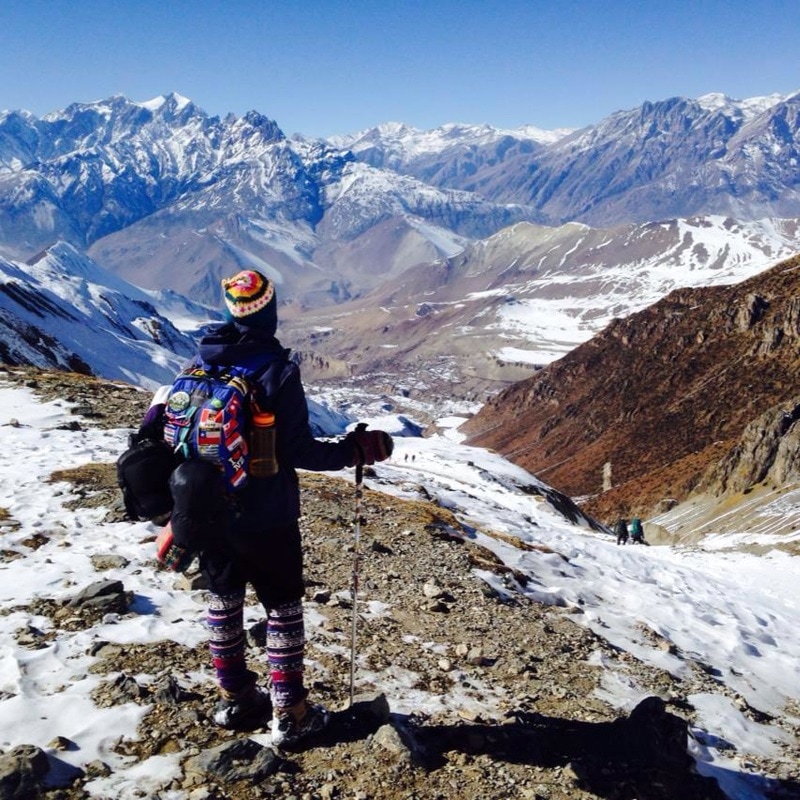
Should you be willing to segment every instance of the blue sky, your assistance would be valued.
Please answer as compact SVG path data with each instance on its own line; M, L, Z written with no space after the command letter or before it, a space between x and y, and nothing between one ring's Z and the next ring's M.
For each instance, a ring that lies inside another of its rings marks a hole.
M40 116L75 102L87 102L121 94L139 102L176 90L213 115L257 110L276 121L285 132L321 136L350 132L387 121L401 121L423 129L451 122L488 123L502 128L533 124L543 128L576 127L597 122L614 111L678 95L694 97L716 90L737 99L800 90L800 2L796 0L695 0L691 2L591 0L406 0L68 0L0 0L0 109L26 109Z

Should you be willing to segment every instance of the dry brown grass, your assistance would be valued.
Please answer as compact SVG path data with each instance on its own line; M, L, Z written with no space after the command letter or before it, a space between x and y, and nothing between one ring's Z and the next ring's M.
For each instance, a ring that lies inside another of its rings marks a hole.
M92 491L99 491L117 488L116 469L114 464L98 463L93 463L71 468L53 471L47 482L68 482L79 488L83 488Z

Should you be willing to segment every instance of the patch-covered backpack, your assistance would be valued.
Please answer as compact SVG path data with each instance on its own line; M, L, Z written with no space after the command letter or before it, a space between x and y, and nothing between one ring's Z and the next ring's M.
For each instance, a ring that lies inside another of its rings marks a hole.
M250 384L254 376L253 371L237 366L215 366L200 363L187 369L176 378L169 393L164 410L164 439L181 460L198 458L220 467L230 490L239 490L246 485L249 473L249 445L248 440L251 412Z

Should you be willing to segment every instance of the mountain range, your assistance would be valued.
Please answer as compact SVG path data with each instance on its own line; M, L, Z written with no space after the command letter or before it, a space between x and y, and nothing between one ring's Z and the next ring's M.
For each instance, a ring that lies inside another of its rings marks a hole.
M244 263L257 265L281 284L283 297L313 302L316 295L329 299L348 295L354 282L359 292L397 269L459 249L465 238L484 236L531 214L519 206L489 202L474 193L437 189L415 179L359 164L351 154L317 140L287 140L276 123L253 111L241 117L212 118L185 98L173 94L141 105L118 96L102 103L76 104L40 120L22 111L0 114L0 244L9 256L26 259L60 239L88 252L102 265L145 288L171 288L200 300L217 302L219 277Z
M579 130L542 131L529 127L505 132L486 126L446 126L430 132L396 124L382 125L334 141L368 164L415 176L436 186L476 192L488 199L531 206L548 226L575 220L599 227L680 217L714 214L744 219L778 216L799 216L800 200L797 165L800 142L800 94L770 96L737 101L720 94L711 94L695 99L675 97L615 113L595 124Z
M413 268L362 297L330 307L285 311L285 329L298 349L324 355L324 368L314 374L357 375L363 382L371 375L394 375L398 386L406 387L414 398L426 395L476 400L536 371L591 338L614 320L646 308L677 288L732 284L749 277L800 251L799 220L768 220L746 223L723 217L700 217L598 229L571 222L556 229L522 222L469 245L457 255Z
M707 217L602 230L572 223L555 229L523 222L466 246L458 255L409 269L358 298L314 309L284 303L281 312L281 338L297 352L307 378L328 383L350 378L373 391L405 394L419 416L421 400L431 409L449 401L476 401L526 377L601 331L611 320L642 310L676 288L729 284L749 277L800 249L800 230L796 219L740 223L728 218ZM67 243L59 243L26 262L0 258L0 352L5 362L67 368L151 387L164 381L193 347L194 336L204 323L219 318L219 312L170 290L143 290L125 281Z
M209 314L207 310L170 291L147 292L131 285L105 270L66 243L59 243L28 263L13 262L0 257L0 361L7 364L28 364L40 367L54 367L150 387L167 382L195 347L190 328ZM178 330L167 314L178 320L189 320L190 331Z
M218 278L243 264L256 265L276 278L283 298L312 308L363 294L412 267L455 255L467 245L523 220L555 227L571 221L604 228L710 214L741 220L800 216L797 188L798 95L734 101L717 95L646 103L578 131L500 130L485 126L449 126L425 133L401 126L387 126L330 141L285 136L276 123L254 110L242 116L211 117L186 98L173 94L139 104L120 96L96 103L77 104L41 118L20 110L0 113L0 253L25 261L60 239L89 252L98 263L143 288L169 288L210 304L218 300Z

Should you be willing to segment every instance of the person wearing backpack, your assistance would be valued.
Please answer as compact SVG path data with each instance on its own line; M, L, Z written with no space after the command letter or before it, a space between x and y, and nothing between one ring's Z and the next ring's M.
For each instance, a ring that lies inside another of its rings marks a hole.
M619 518L614 527L614 532L616 536L616 541L617 545L623 545L627 544L629 532L628 531L627 520L624 518Z
M317 471L331 471L384 460L392 453L392 439L386 432L360 427L335 443L315 439L309 425L308 408L299 370L277 338L277 303L274 283L256 270L244 270L222 281L226 320L202 337L194 363L205 368L245 368L256 404L274 415L276 473L268 477L249 477L244 486L233 491L213 468L199 458L185 460L172 474L171 487L175 502L171 522L175 534L186 528L201 528L200 568L209 585L209 647L221 696L213 719L224 728L246 730L262 726L272 713L271 729L273 745L288 747L320 730L328 723L329 713L322 705L309 702L303 678L305 638L302 600L304 593L299 484L296 468ZM269 690L257 685L257 675L246 665L243 611L247 584L251 584L267 615L266 655L269 668Z

